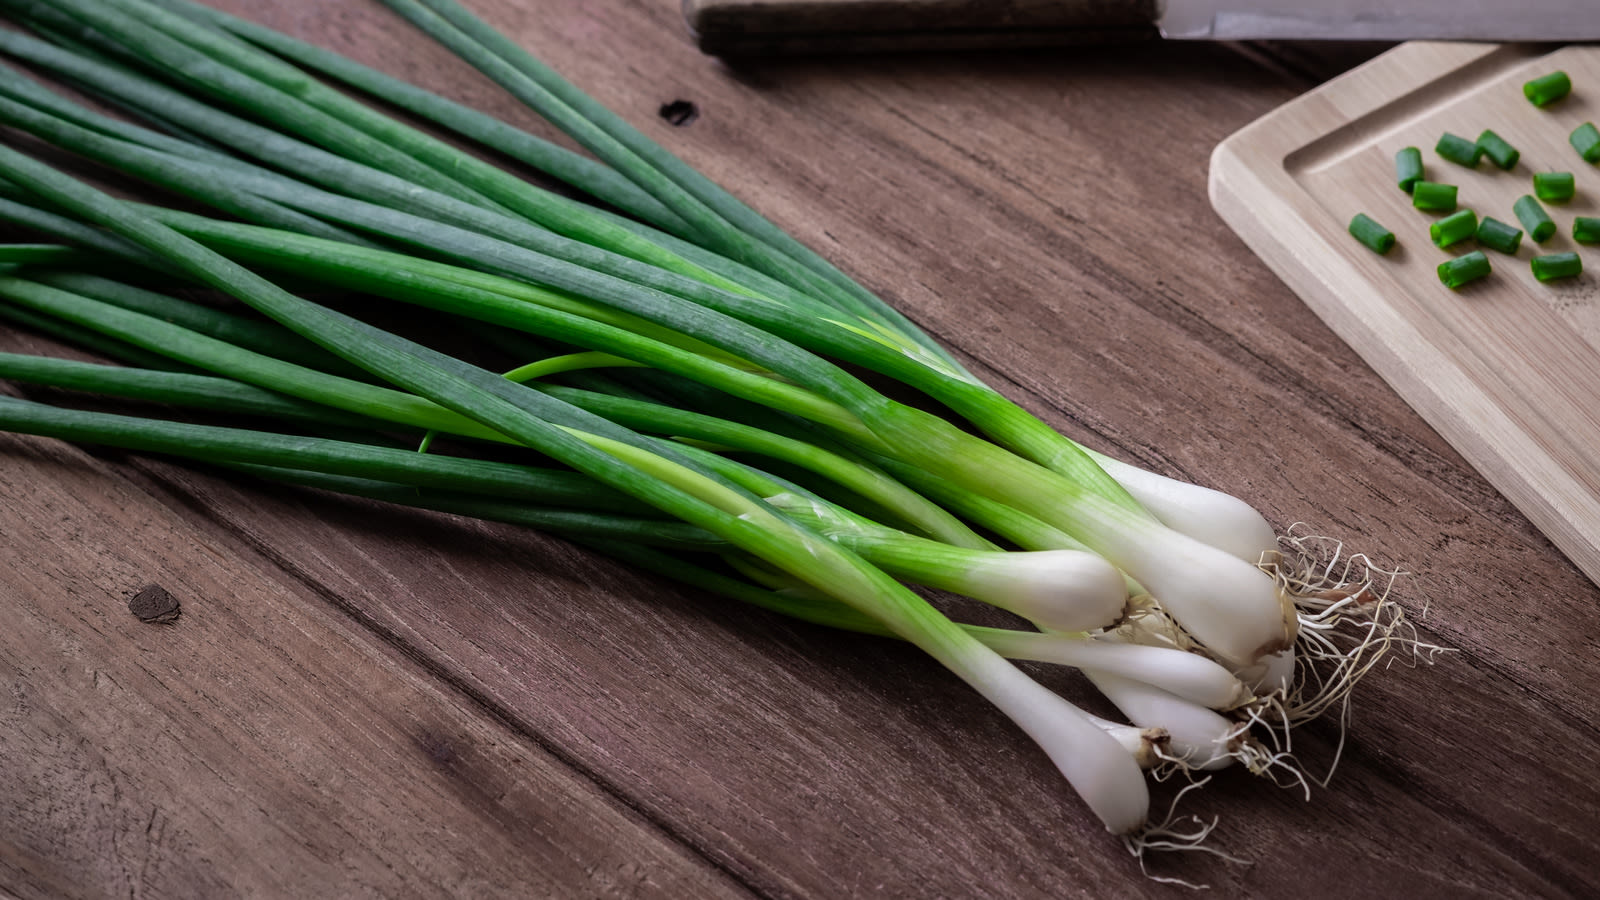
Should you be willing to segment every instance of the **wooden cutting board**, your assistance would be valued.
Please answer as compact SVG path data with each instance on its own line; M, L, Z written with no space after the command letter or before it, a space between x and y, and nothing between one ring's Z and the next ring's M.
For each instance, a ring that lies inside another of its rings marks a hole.
M1600 121L1600 48L1416 43L1403 45L1250 124L1215 148L1209 188L1217 211L1293 290L1592 579L1600 582L1600 248L1575 244L1570 237L1573 216L1600 216L1600 169L1585 163L1568 143L1568 134L1584 121ZM1477 248L1471 241L1441 251L1430 242L1427 227L1438 216L1417 211L1396 184L1393 156L1405 145L1421 148L1428 179L1460 185L1459 204L1515 225L1512 202L1531 191L1535 171L1570 171L1576 174L1578 196L1568 203L1545 205L1559 229L1543 246L1525 238L1515 258L1485 249L1494 268L1490 277L1453 292L1439 283L1434 267L1449 257ZM1503 173L1485 158L1474 171L1444 160L1431 149L1444 131L1473 139L1489 127L1522 151L1515 170ZM1575 89L1567 99L1542 109L1532 106L1520 92L1524 81L1557 69L1569 72ZM1533 255L1577 250L1588 271L1577 279L1540 284L1530 272ZM1345 232L1356 212L1365 212L1396 233L1399 245L1385 257L1372 253Z

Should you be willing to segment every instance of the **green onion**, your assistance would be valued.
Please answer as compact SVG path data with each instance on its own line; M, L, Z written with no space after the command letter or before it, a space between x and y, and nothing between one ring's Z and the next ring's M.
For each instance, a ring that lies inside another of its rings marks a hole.
M1515 215L1532 240L1541 244L1555 234L1556 225L1535 198L1530 195L1522 195L1513 205Z
M113 230L170 259L173 264L313 333L387 377L475 416L483 425L510 436L714 532L803 581L881 619L964 678L1033 736L1112 831L1127 834L1145 825L1149 797L1136 763L1115 743L1070 705L1010 666L881 572L835 545L784 520L757 499L663 457L621 434L614 438L585 429L601 425L534 399L539 395L342 316L301 301L241 269L230 266L117 201L70 182L5 147L0 147L0 171L48 200Z
M1582 264L1577 252L1564 252L1560 253L1537 256L1530 261L1530 267L1535 277L1541 282L1562 278L1574 277L1582 273Z
M1577 127L1569 136L1569 142L1584 161L1592 164L1600 163L1600 132L1592 122L1585 122Z
M1059 460L1061 457L1061 453L1059 453L1059 448L1050 448L1050 455L1053 460ZM949 399L949 397L941 397L941 399ZM1028 427L1032 429L1032 426Z
M1474 212L1469 209L1462 209L1429 225L1430 239L1438 246L1442 248L1450 246L1462 240L1472 237L1477 231L1478 223Z
M1483 154L1488 156L1498 168L1508 171L1515 166L1520 157L1519 151L1512 146L1492 130L1485 129L1477 138L1476 145Z
M1535 195L1539 200L1550 202L1561 202L1569 200L1575 195L1575 176L1569 172L1535 173L1533 180Z
M1395 244L1395 234L1363 213L1357 213L1348 225L1348 232L1364 245L1380 254L1386 254Z
M1422 180L1424 176L1424 171L1421 153L1417 147L1405 147L1395 154L1395 163L1398 187L1403 191L1411 193L1416 183Z
M961 377L958 369L943 367L943 374L932 368L938 361L924 357L913 359L907 351L908 342L890 344L898 352L884 353L883 338L890 333L871 323L847 339L864 338L874 343L856 342L858 349L875 353L868 365L892 371L979 423L987 431L1022 453L1068 474L1092 475L1093 472L1072 460L1081 459L1082 451L987 389ZM1180 497L1207 496L1208 518L1221 514L1223 504L1212 502L1208 496L1191 487L1178 488L1168 480L1140 496L1141 501L1170 508ZM1258 535L1262 531L1259 516L1240 503L1230 516L1236 521L1226 526L1212 529L1216 540L1237 540L1227 535ZM199 163L188 163L186 166L165 165L167 186L191 191L211 187L211 182L228 179L193 179L192 170ZM120 155L124 165L136 161L145 167L153 163L152 159ZM1246 559L1258 558L1260 549L1232 551ZM1176 509L1172 514L1157 514L1182 517L1182 521L1200 521ZM480 217L472 220L488 228L500 229ZM455 217L470 215L458 207L448 212ZM842 326L832 320L825 327L833 332ZM1131 475L1144 481L1152 481L1148 473ZM411 229L413 235L432 233L422 228ZM254 141L246 140L241 148L247 150ZM770 326L776 321L768 317L761 320ZM682 286L683 290L699 290L699 286ZM113 89L117 84L102 84L103 89ZM413 195L416 199L427 197L425 192ZM473 256L482 259L482 251L474 251ZM809 324L815 326L822 321L813 319ZM524 232L526 240L536 237Z
M1523 235L1523 231L1486 215L1480 222L1475 239L1481 244L1502 253L1514 255L1518 252Z
M1526 98L1536 106L1543 107L1568 95L1572 88L1569 76L1563 71L1556 71L1524 83L1523 92Z
M533 399L539 394L476 371L410 343L301 301L240 269L230 266L124 205L70 182L5 147L0 147L0 172L50 201L109 228L172 260L174 264L312 333L398 383L472 413L483 425L536 448L712 531L802 580L880 618L963 677L1027 731L1045 749L1072 784L1114 831L1127 834L1144 826L1149 798L1137 766L1123 751L1071 706L992 654L881 572L835 545L780 518L758 500L723 486L632 442L587 430L599 425ZM555 422L534 412L548 409Z
M1576 242L1588 244L1600 243L1600 217L1575 217L1571 234Z
M1477 143L1451 133L1447 132L1440 137L1434 149L1436 153L1447 160L1469 168L1476 167L1484 152L1483 148Z
M1419 210L1449 212L1455 210L1457 203L1457 187L1454 185L1424 181L1417 181L1413 188L1413 206Z
M1108 828L1145 847L1151 734L1090 717L995 654L1079 665L1134 725L1165 729L1187 766L1205 769L1248 757L1239 725L1205 708L1272 691L1278 697L1247 713L1295 724L1325 711L1370 664L1328 683L1297 667L1298 602L1320 615L1309 586L1278 582L1273 528L1240 499L1164 478L1081 448L980 381L900 314L449 0L384 0L596 154L598 162L519 137L504 125L282 36L181 0L0 0L46 36L72 34L58 46L0 27L0 48L162 128L141 129L88 110L8 70L0 70L0 123L226 213L234 222L113 199L0 144L0 217L84 250L14 250L0 281L0 313L135 362L133 370L0 357L0 376L274 420L330 438L77 413L0 398L0 427L171 453L283 482L546 529L700 588L815 622L907 639L968 682L1041 746ZM649 224L545 192L337 91L283 60L291 59L549 171ZM1136 602L1126 624L1103 636L982 629L953 623L900 581L965 593L1019 613L1050 631L1102 628ZM227 315L84 273L111 259L225 292L270 321ZM405 338L381 324L396 303L421 307L430 337L461 326L478 352L510 352L491 370ZM311 302L266 278L282 276L308 286L368 293L359 317ZM1408 180L1419 208L1454 210L1456 187ZM1350 232L1381 253L1395 236L1360 214ZM476 463L450 455L474 440L518 463ZM1471 210L1437 222L1443 243L1475 231ZM914 395L935 413L889 397L866 374ZM565 467L557 477L519 462L526 455ZM423 432L428 453L394 450ZM1316 657L1331 648L1317 619ZM207 374L144 370L181 364Z
M1437 268L1438 278L1447 287L1453 289L1491 274L1491 267L1489 261L1482 251L1473 251L1462 256L1441 263Z

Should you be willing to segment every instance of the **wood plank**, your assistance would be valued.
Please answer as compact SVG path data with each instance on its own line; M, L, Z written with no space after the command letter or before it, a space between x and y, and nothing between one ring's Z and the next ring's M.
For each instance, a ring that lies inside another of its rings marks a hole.
M545 752L490 718L419 665L380 645L313 593L293 588L272 566L189 525L186 510L168 508L80 450L47 441L0 435L0 588L6 624L0 631L0 798L0 885L22 897L433 896L458 895L744 896L726 876ZM144 624L128 611L129 596L151 582L179 597L183 610L172 624Z
M1244 869L1203 858L1156 862L1156 871L1210 881L1233 896L1421 895L1581 895L1598 889L1583 861L1600 798L1580 774L1596 738L1592 618L1582 612L1596 591L1217 222L1204 201L1205 158L1212 144L1295 92L1222 48L763 63L723 69L702 59L678 36L668 1L474 6L590 90L896 301L1029 406L1082 440L1247 496L1282 526L1300 518L1425 572L1404 596L1413 612L1432 599L1427 634L1465 650L1432 670L1390 672L1366 691L1336 784L1309 803L1228 772L1192 808L1222 815L1221 843L1256 860ZM897 646L790 625L640 579L562 545L513 531L258 486L142 461L118 470L164 496L217 546L257 551L506 723L763 895L1162 896L1092 823L1029 744L937 669ZM512 103L366 4L283 2L256 11L280 25L526 122ZM1296 744L1311 764L1326 762L1336 741L1328 728L1311 728ZM703 114L678 130L655 118L660 104L693 99ZM1044 674L1065 695L1085 696L1076 679ZM1528 597L1569 599L1527 612Z

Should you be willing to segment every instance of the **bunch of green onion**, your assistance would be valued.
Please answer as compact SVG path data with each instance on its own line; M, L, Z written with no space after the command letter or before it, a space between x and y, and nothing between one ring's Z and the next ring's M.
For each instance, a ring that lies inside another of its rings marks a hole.
M0 0L17 30L0 30L0 55L143 121L112 118L54 92L13 66L0 69L0 125L215 210L220 218L114 198L15 149L0 145L0 216L38 242L0 247L0 315L118 361L113 365L0 353L0 378L192 408L181 420L91 412L0 396L0 428L199 460L271 479L539 528L696 587L820 624L909 640L979 691L1041 746L1107 828L1143 847L1162 832L1151 820L1145 768L1212 769L1240 760L1263 772L1280 759L1248 732L1252 722L1286 728L1341 704L1391 636L1399 613L1356 574L1280 551L1276 531L1242 501L1141 470L1077 446L981 382L907 319L449 0L383 0L591 151L579 155L318 48L185 0ZM578 202L517 177L352 98L362 93L537 169L594 201ZM1025 675L1009 658L1079 667L1132 724L1093 717ZM524 363L503 374L387 328L397 303L427 309L427 332ZM966 595L1015 613L1032 627L958 625L909 584ZM255 428L207 424L198 410L249 418ZM226 304L190 300L199 286L233 298ZM305 296L367 297L347 310Z

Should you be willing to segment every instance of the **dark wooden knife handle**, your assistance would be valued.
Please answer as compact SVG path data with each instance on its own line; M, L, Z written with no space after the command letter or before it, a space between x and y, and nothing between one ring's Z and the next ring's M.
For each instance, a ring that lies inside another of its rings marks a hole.
M684 0L684 12L690 28L703 51L721 56L770 52L834 52L909 49L1036 46L1138 39L1154 36L1158 0Z

